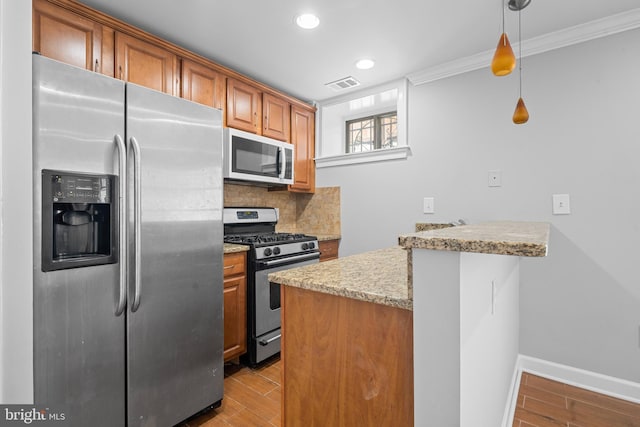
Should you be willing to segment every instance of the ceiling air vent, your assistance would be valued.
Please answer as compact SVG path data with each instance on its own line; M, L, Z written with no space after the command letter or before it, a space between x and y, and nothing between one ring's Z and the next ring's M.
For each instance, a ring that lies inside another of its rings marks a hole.
M349 76L326 84L324 85L328 87L335 91L340 91L354 87L359 86L360 82L352 76Z

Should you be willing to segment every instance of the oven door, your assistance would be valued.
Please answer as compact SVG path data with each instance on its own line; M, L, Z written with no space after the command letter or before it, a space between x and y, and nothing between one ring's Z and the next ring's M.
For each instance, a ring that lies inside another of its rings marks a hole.
M319 252L312 252L314 253L303 254L276 260L261 261L256 268L262 268L255 272L254 288L255 302L255 337L259 338L260 336L279 328L281 324L280 313L280 285L268 282L268 274L288 269L314 264L319 262Z

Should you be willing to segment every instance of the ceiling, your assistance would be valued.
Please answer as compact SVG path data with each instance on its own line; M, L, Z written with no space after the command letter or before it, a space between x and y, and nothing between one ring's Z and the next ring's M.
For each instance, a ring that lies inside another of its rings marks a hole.
M355 77L365 87L383 83L455 60L494 49L501 32L501 0L394 0L276 0L77 0L79 1L301 99L320 101L339 95L324 84L349 76ZM522 36L524 40L638 8L639 0L532 0L530 5L522 11ZM298 13L312 11L320 17L320 26L314 30L302 30L293 23ZM513 44L517 41L517 12L506 10L506 29ZM375 59L376 65L372 70L357 70L355 61L365 57Z

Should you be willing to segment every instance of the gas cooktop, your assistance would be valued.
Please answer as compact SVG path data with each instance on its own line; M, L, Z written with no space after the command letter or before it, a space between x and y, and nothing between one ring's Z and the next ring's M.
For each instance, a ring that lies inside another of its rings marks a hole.
M279 243L290 243L310 241L316 240L315 236L310 236L298 233L287 233L267 232L269 233L247 234L232 234L224 236L224 241L228 243L234 243L251 245L255 246L266 245L271 245Z

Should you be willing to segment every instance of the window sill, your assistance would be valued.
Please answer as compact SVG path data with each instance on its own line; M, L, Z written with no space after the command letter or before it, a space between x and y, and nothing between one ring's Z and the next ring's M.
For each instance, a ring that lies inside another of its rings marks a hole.
M375 162L394 160L405 159L411 155L411 151L409 146L401 146L392 148L360 153L353 153L315 158L316 168L321 168L355 164Z

